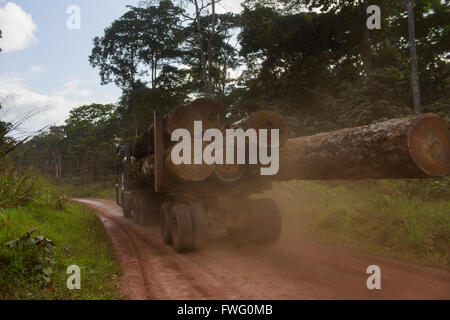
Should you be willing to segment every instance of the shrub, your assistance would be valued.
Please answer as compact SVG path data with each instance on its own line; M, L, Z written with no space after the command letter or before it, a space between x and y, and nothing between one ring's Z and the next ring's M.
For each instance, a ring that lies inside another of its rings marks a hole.
M34 173L31 169L24 171L16 171L8 168L0 172L0 208L4 209L23 206L33 202L39 204L50 207L61 208L67 202L67 198L60 193L48 180Z

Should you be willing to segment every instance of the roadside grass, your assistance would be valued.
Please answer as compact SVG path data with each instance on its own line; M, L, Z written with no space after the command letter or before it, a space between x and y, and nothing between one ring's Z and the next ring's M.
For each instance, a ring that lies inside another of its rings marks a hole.
M93 183L83 186L65 185L59 186L64 194L66 194L72 198L94 198L112 200L116 200L116 193L114 185L107 185L103 183Z
M122 273L119 265L114 261L112 248L107 234L99 218L91 211L82 205L74 203L68 203L62 208L54 208L35 203L19 208L14 208L0 211L0 299L81 299L85 300L108 299L117 299L121 298L117 284L118 276ZM26 234L31 228L37 228L36 233L52 240L55 247L52 257L54 261L52 266L51 283L33 280L33 267L36 263L36 255L32 249L21 246L10 248L5 243ZM66 282L70 275L65 272L70 265L78 265L81 269L81 290L68 290Z
M61 192L72 198L96 198L112 200L116 199L115 182L114 177L104 177L95 182L91 181L87 179L67 179L55 181L55 185L61 190Z
M306 235L324 242L351 247L372 254L397 258L413 263L450 270L450 178L440 180L400 180L315 182L295 181L276 183L272 190L264 193L276 200L282 212L284 224L284 232Z
M4 170L0 171L0 208L6 208L24 205L31 202L38 196L44 201L48 198L48 194L50 185L43 179L35 174L30 170L22 172L16 172L11 168L7 168Z

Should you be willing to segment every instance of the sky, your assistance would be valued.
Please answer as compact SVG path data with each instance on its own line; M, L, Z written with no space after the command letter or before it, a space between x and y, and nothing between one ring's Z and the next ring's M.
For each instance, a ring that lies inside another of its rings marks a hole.
M3 37L0 41L0 78L0 100L4 108L0 112L0 120L11 121L26 113L31 112L35 114L31 119L23 123L20 129L14 135L34 132L50 125L61 125L67 117L71 109L81 105L93 103L116 103L121 95L120 89L113 84L101 86L98 70L91 67L88 60L92 47L92 38L102 35L105 28L127 11L126 5L137 5L139 0L18 0L12 1L0 0L0 28L3 32ZM217 12L230 11L239 12L241 0L222 0ZM74 17L79 7L79 28Z

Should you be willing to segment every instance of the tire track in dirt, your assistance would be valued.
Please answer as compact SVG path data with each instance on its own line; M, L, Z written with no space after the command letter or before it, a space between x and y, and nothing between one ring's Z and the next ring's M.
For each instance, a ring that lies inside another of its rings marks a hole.
M123 282L124 294L131 299L229 299L227 292L233 292L233 288L223 283L218 282L208 270L190 261L183 256L175 254L175 260L171 247L161 245L161 240L156 229L149 233L147 232L152 229L136 225L130 221L105 211L104 206L95 201L76 200L96 210L99 214L112 240L116 252L116 256L125 273ZM135 262L131 266L130 261ZM140 277L135 275L139 273Z
M172 247L163 244L159 227L144 227L122 217L122 209L112 201L97 199L78 199L77 201L89 206L98 212L111 238L117 259L124 271L122 286L124 294L130 299L338 299L450 299L450 273L446 271L416 266L392 259L378 257L339 247L321 244L292 235L283 235L280 243L269 246L260 246L241 243L228 239L222 234L215 234L210 237L208 247L204 250L181 255L176 253ZM368 290L366 286L367 275L366 268L374 264L382 268L382 290Z

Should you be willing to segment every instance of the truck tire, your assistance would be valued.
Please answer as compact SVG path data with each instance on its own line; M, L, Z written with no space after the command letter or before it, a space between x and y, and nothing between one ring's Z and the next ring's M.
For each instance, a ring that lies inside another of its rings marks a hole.
M280 212L278 207L272 199L260 199L256 200L247 200L247 206L249 214L249 238L251 242L263 244L277 242L281 235L282 225Z
M192 246L194 250L200 250L204 248L206 244L208 236L208 224L207 217L205 209L203 205L199 203L190 203L189 206L192 222L193 235Z
M171 246L172 242L171 232L170 228L171 214L174 204L169 202L165 202L161 207L160 214L160 221L161 233L163 240L164 243Z
M160 200L155 193L153 193L149 196L145 197L145 204L144 219L145 219L144 223L147 225L158 225L160 222L160 210L161 204Z
M248 239L249 228L247 227L228 227L226 230L227 235L231 240L236 241L242 242L243 241L247 241Z
M131 198L126 193L122 193L122 204L123 214L124 218L125 218L129 219L131 216L130 202L129 198Z
M133 212L134 212L133 218L134 222L138 224L143 225L145 224L145 215L146 207L145 200L144 196L140 195L138 195L135 199L135 204Z
M189 252L192 248L193 240L192 218L191 217L189 206L185 204L175 204L172 209L171 222L170 226L173 245L177 253Z
M138 198L139 197L130 195L128 201L129 206L130 204L130 219L136 223L137 223L138 219Z

